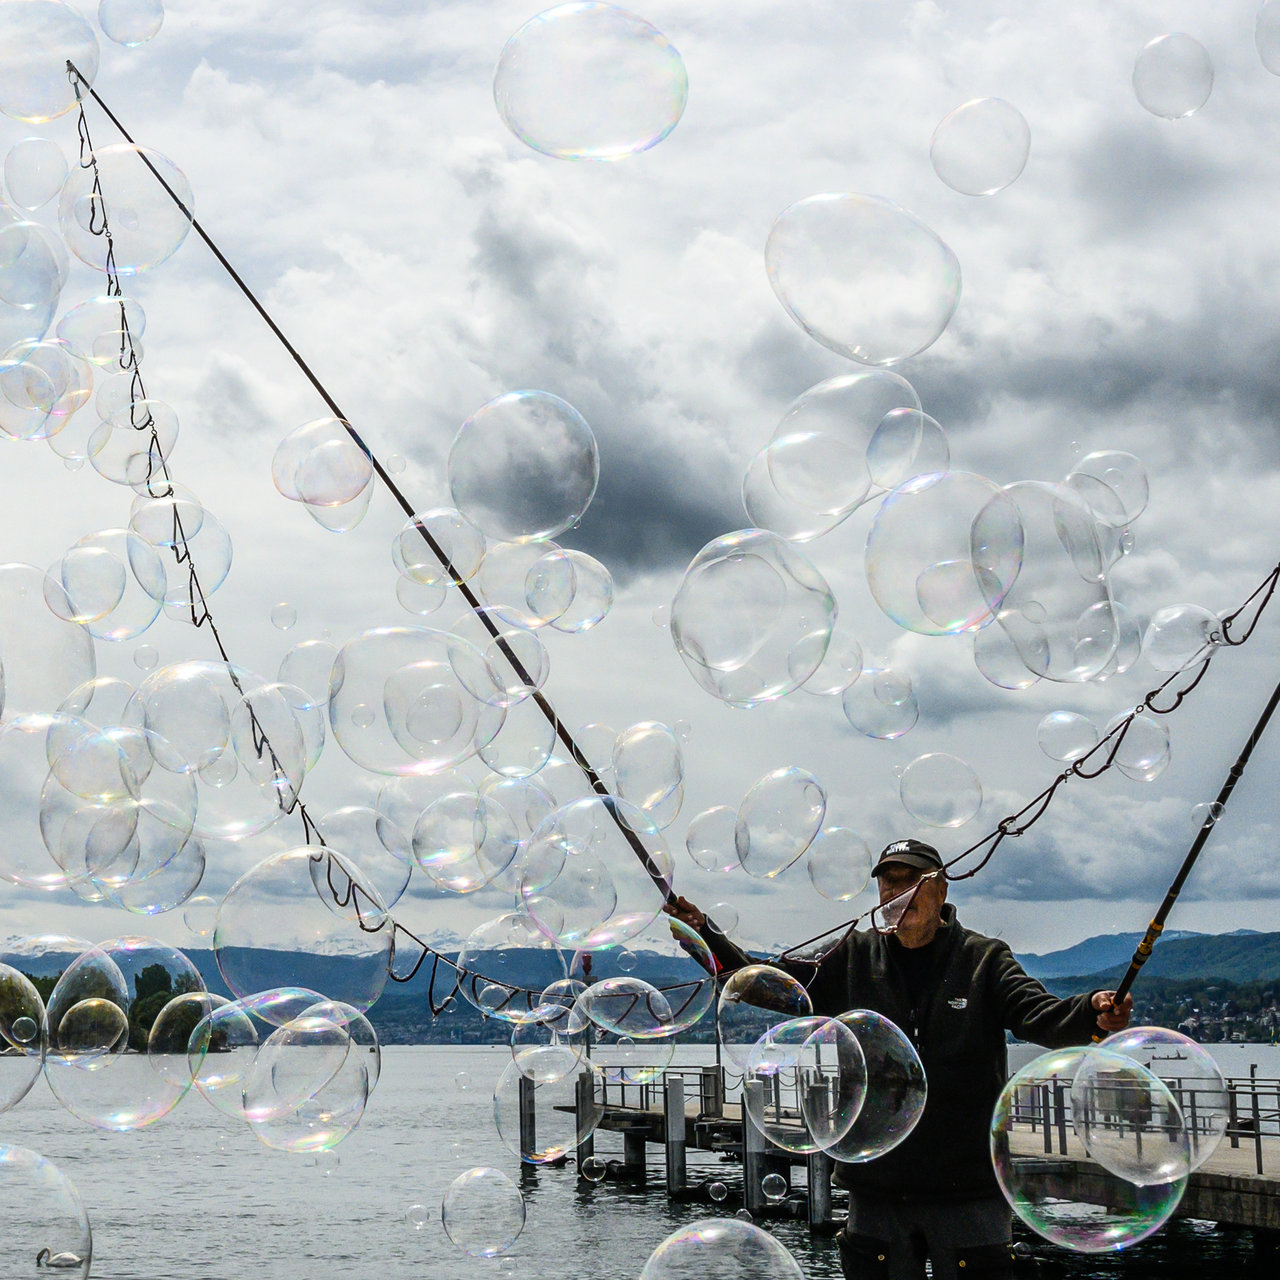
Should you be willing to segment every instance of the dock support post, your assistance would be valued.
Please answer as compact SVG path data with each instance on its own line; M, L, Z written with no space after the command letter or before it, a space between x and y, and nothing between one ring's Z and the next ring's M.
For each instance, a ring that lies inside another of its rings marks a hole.
M747 1098L751 1090L760 1096L753 1099L757 1109L763 1111L764 1080L744 1080L742 1112L744 1196L744 1207L754 1215L761 1214L766 1203L763 1192L762 1183L766 1170L767 1137L751 1120L748 1113Z
M580 1135L590 1127L590 1118L594 1109L594 1095L595 1081L592 1071L583 1071L577 1078L575 1090L575 1111L576 1133ZM583 1176L583 1167L586 1160L594 1156L594 1128L587 1137L581 1140L576 1149L576 1166L579 1177Z
M529 1077L521 1073L518 1083L519 1141L521 1156L525 1161L531 1161L536 1150L535 1091L535 1082Z
M834 1160L827 1152L820 1149L807 1156L808 1210L808 1225L812 1228L825 1226L832 1218L832 1203L831 1188Z
M665 1082L665 1146L667 1194L669 1199L675 1199L683 1195L687 1187L686 1125L683 1077L676 1075L668 1075Z
M642 1131L628 1131L623 1134L624 1166L625 1176L631 1181L644 1182L646 1169L646 1134Z
M719 1117L723 1115L723 1077L719 1067L712 1065L702 1067L701 1090L701 1112L704 1116Z

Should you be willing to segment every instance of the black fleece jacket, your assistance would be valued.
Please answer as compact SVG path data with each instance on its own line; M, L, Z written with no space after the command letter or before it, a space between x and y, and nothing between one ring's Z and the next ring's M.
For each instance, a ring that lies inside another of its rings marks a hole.
M819 964L781 964L807 986L816 1013L834 1016L855 1008L870 1009L895 1022L912 1040L924 1065L928 1087L927 1105L916 1128L899 1146L875 1160L861 1164L837 1164L836 1183L858 1193L894 1199L966 1199L1000 1195L989 1155L989 1129L993 1111L1008 1075L1005 1033L1052 1049L1088 1043L1097 1029L1090 992L1063 1000L1055 997L1019 966L1006 943L965 929L956 921L955 907L945 904L941 928L929 948L929 970L917 984L920 999L913 1001L897 940L872 932L853 932ZM731 955L720 937L717 960L735 965L750 961L744 954Z

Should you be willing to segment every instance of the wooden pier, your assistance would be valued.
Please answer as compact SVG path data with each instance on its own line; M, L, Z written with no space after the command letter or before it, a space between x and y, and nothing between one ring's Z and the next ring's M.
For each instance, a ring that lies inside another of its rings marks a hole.
M742 1103L733 1099L719 1067L667 1069L653 1083L606 1082L603 1111L596 1132L622 1134L622 1161L610 1161L610 1177L645 1181L649 1145L661 1147L667 1195L673 1199L701 1198L712 1178L704 1176L695 1186L689 1176L690 1153L729 1157L741 1165L744 1207L754 1216L791 1216L805 1219L813 1231L829 1233L839 1228L832 1209L833 1160L823 1152L800 1157L772 1144L754 1124L744 1122ZM1192 1174L1176 1215L1248 1229L1273 1242L1280 1239L1280 1082L1247 1077L1229 1080L1233 1108L1226 1136L1210 1159ZM1106 1204L1104 1183L1073 1130L1066 1091L1056 1090L1034 1113L1020 1118L1011 1135L1012 1155L1051 1169L1081 1201ZM601 1105L595 1080L587 1074L580 1081L576 1109L584 1128L586 1115ZM770 1172L786 1178L788 1193L782 1200L767 1198L762 1185ZM594 1134L577 1149L578 1172L595 1151ZM529 1126L533 1125L533 1088L529 1088ZM794 1176L803 1169L803 1182Z

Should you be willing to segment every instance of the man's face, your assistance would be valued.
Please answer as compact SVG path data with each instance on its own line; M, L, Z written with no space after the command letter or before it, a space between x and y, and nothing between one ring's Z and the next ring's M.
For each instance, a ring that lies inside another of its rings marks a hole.
M889 865L877 874L879 900L882 905L920 885L914 898L898 924L898 933L918 931L937 924L941 919L941 911L946 898L946 881L944 876L936 875L926 878L927 873L919 869L898 865Z

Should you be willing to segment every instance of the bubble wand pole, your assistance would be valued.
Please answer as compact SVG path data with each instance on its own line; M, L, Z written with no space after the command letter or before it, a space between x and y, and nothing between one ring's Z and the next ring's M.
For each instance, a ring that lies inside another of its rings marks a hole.
M609 790L541 690L533 689L534 683L519 658L493 622L473 589L458 573L451 560L429 529L419 521L414 507L361 436L357 432L322 383L227 258L144 153L138 155L248 301L252 305L362 453L442 565L468 605L484 625L519 678L533 691L529 694L583 774L594 793L612 801ZM671 884L615 804L609 804L608 813L667 904L676 902ZM125 140L136 147L137 143L74 64L68 60L67 71L83 87Z
M1280 685L1278 683L1226 779L1204 823L1198 832L1179 870L1135 951L1129 966L1113 997L1113 1004L1117 1005L1125 999L1163 930L1165 922L1231 794L1247 766L1252 753L1280 702Z

